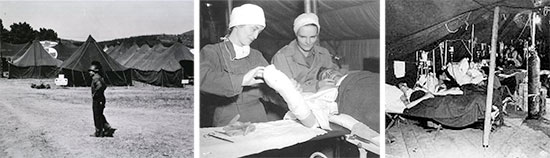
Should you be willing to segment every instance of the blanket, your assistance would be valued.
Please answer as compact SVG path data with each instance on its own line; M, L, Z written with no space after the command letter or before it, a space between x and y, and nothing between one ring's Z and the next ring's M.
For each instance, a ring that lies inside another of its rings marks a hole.
M486 96L482 93L467 93L469 94L461 95L437 96L433 98L425 100L413 107L404 111L404 115L427 118L430 118L444 125L451 127L463 127L471 124L479 120L484 118L485 104L486 100Z
M358 120L377 132L380 132L379 127L380 105L380 101L379 88L380 90L379 74L366 71L350 72L347 77L343 80L338 89L338 96L336 100L338 106L338 110L340 113L347 114Z

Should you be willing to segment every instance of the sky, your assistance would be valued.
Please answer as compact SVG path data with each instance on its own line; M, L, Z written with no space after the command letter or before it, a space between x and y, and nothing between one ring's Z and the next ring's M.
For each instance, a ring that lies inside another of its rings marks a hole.
M57 32L59 38L85 41L89 34L98 41L102 41L141 35L162 34L180 34L188 31L193 30L193 0L180 0L164 1L160 0L118 1L54 1L42 0L34 1L8 1L0 0L0 17L5 28L9 30L9 26L14 23L23 22L27 22L35 30L42 28L52 29Z

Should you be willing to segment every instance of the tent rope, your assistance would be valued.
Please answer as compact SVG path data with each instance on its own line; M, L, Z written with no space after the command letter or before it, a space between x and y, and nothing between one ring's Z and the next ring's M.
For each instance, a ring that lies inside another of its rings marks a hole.
M531 18L527 19L529 20L524 24L524 28L523 26L521 33L520 31L520 35L519 33L517 37L516 40L519 39L527 27L529 25L526 25L531 23Z

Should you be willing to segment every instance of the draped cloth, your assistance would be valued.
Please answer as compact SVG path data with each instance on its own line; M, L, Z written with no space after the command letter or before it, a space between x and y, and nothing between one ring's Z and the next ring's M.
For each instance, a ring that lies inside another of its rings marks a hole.
M338 96L336 101L338 106L339 113L347 114L358 120L379 133L380 99L380 85L380 81L379 74L366 71L358 71L356 72L350 72L346 78L342 82L338 90Z

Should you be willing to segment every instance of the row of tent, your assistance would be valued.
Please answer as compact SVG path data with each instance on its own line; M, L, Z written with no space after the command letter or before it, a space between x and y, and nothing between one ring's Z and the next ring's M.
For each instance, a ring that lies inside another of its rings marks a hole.
M131 50L117 51L117 53L124 54L128 54L123 65L121 64L122 58L116 60L105 52L90 35L85 43L75 50L71 46L60 43L59 49L63 52L67 50L74 50L71 55L67 57L60 53L58 59L53 58L41 45L38 41L34 41L26 47L24 47L24 53L16 53L14 60L10 63L9 70L9 78L53 78L60 74L64 74L68 81L70 86L86 86L90 85L91 79L87 71L92 61L98 61L103 67L103 75L108 85L123 86L132 85L132 80L138 81L154 85L168 87L182 87L181 80L193 75L193 55L188 48L178 42L167 48L161 45L150 48L146 46L139 47L145 49L135 49L133 45ZM110 51L111 55L115 51ZM128 64L133 62L133 66Z
M180 43L176 43L169 47L164 47L161 43L157 44L152 47L146 44L139 46L135 43L128 48L123 44L107 50L107 54L125 67L132 69L133 79L137 81L143 82L155 85L174 86L178 86L182 78L187 78L193 75L193 59L194 57L187 47ZM173 84L178 83L178 85Z

